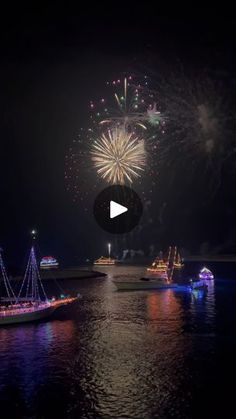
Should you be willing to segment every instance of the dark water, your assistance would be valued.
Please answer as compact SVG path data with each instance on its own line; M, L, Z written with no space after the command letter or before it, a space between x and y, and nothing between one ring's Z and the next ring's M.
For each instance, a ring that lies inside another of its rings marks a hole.
M109 418L202 418L214 417L216 411L228 418L236 415L227 413L234 401L236 389L234 370L236 354L236 280L217 280L209 289L208 295L204 298L195 298L187 292L161 291L116 292L112 282L113 277L128 279L142 276L144 269L137 267L115 267L103 269L109 273L107 278L68 281L63 284L67 291L80 292L83 296L79 303L56 312L51 319L40 323L0 328L0 418L28 417Z

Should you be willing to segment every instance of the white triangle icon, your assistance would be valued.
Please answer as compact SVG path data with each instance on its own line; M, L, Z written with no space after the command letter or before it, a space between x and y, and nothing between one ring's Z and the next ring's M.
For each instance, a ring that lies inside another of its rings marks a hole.
M128 208L114 201L110 201L110 218L114 218L128 211Z

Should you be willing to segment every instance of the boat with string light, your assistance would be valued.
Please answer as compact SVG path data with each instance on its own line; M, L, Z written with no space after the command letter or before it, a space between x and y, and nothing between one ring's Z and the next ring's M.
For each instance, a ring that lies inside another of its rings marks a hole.
M137 281L113 281L114 285L116 286L117 290L137 290L160 289L164 289L177 288L178 284L174 283L172 279L173 279L174 264L176 257L177 248L174 248L174 253L172 247L169 247L168 254L167 258L165 259L161 251L150 267L147 268L145 276Z
M99 259L95 260L93 264L95 265L106 266L111 266L116 264L117 262L117 260L113 258L111 258L111 243L109 243L107 244L108 250L108 257L103 257L102 255Z
M154 261L151 266L147 268L146 275L147 277L154 276L166 279L172 277L175 270L181 270L184 266L184 265L180 256L180 254L177 249L177 246L174 247L170 246L168 250L168 254L166 259L164 258L163 253L164 252L160 252L158 256Z
M154 276L159 278L162 279L168 279L168 273L170 258L170 247L169 249L168 256L167 260L164 260L163 253L164 252L160 252L158 257L156 257L156 258L150 267L147 268L146 273L146 278L151 276L152 277Z
M40 262L40 269L57 269L59 265L57 259L51 256L46 256L42 258Z
M177 251L177 247L175 247L174 253L175 251L174 262L174 269L179 270L183 269L184 268L184 264L179 252Z
M116 264L116 260L108 257L109 258L101 256L100 258L94 261L94 265L109 266L114 265Z
M39 272L36 259L34 246L32 245L24 277L21 284L18 294L16 294L8 277L3 261L2 256L0 251L0 271L6 294L5 296L0 297L0 326L5 325L28 322L43 319L50 316L56 309L62 306L70 304L78 300L79 296L73 297L63 295L58 299L54 298L50 299L47 297Z
M199 279L202 280L214 280L214 276L213 274L208 268L204 267L200 270L199 275Z

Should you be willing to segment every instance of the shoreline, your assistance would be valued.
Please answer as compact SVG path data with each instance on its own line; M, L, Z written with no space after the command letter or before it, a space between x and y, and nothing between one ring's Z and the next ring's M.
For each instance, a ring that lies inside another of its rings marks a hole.
M40 275L42 280L64 280L73 279L75 280L90 279L108 276L106 274L101 272L92 270L74 269L53 269L51 270L40 270ZM18 275L16 276L11 277L9 278L15 281L19 281L23 279L23 277Z

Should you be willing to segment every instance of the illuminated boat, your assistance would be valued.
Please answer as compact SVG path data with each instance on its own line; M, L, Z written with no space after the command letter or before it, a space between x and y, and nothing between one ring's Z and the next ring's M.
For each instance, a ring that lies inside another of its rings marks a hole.
M101 256L100 258L94 261L94 265L106 266L115 265L116 263L116 259L113 259L109 257L108 258Z
M108 250L108 257L104 257L102 256L98 259L94 261L94 265L107 266L115 265L117 261L116 259L112 258L111 257L111 243L109 243L107 244Z
M200 270L199 275L199 279L204 280L212 280L214 279L214 275L213 274L208 268L204 267Z
M53 269L58 268L59 265L57 259L51 256L46 256L41 259L40 266L41 269Z
M29 303L20 301L18 304L12 304L1 307L0 316L0 325L5 325L9 324L20 323L38 320L45 318L52 314L55 310L55 307L50 304L50 302L40 303Z
M151 266L152 267L147 268L147 273L154 275L160 276L162 278L167 278L167 276L168 264L166 263L162 260L155 260Z
M0 271L6 292L6 296L0 298L0 325L4 325L34 321L48 317L60 306L69 304L79 299L76 297L65 297L63 296L59 299L48 299L45 292L39 273L36 260L34 246L31 247L30 255L26 270L18 295L16 295L12 287L6 272L0 251Z
M146 277L148 278L149 276L153 277L154 276L158 278L167 280L168 278L169 261L170 259L171 248L169 248L169 252L167 261L164 261L163 254L161 251L158 257L157 257L149 268L147 268L147 273Z
M28 322L43 319L50 316L58 307L69 304L78 300L78 297L70 297L66 298L60 299L53 301L54 300L38 301L29 301L18 299L16 303L13 303L6 298L4 301L5 305L1 306L0 313L0 325L4 325L18 323Z
M165 261L163 254L164 253L160 252L159 256L155 259L151 266L147 269L146 277L151 279L154 275L154 277L167 280L171 280L173 276L175 270L179 270L183 268L184 264L182 262L180 255L177 250L177 246L173 247L170 246L168 251L168 255Z
M173 268L178 270L183 268L184 266L184 264L181 258L179 252L178 254L177 249L175 246L175 253L173 266L175 267Z

